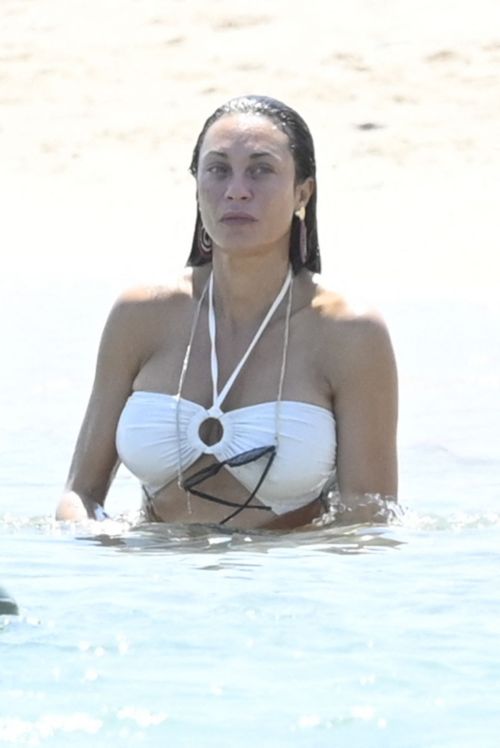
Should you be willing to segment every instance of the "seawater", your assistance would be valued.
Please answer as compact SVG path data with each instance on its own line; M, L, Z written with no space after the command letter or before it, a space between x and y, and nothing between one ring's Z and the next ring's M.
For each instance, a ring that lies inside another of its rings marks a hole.
M120 471L108 501L113 521L80 525L55 523L52 518L90 386L99 330L115 291L108 284L48 285L33 281L28 295L4 288L0 331L7 356L0 395L0 584L18 601L20 616L0 618L0 744L54 746L107 745L188 746L311 746L424 748L497 748L500 728L500 588L498 582L500 531L500 311L490 299L396 299L384 305L398 358L401 386L400 463L402 512L390 526L326 527L295 533L238 533L198 526L135 526L139 496L134 479Z

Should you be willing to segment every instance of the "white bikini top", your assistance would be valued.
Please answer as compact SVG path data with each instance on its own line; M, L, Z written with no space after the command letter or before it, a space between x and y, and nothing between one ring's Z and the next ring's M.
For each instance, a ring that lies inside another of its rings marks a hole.
M176 395L144 391L134 391L127 400L117 425L116 444L119 457L128 469L139 478L148 496L152 497L176 478L181 481L183 472L204 454L211 454L220 462L255 448L273 445L277 448L274 460L256 495L261 502L279 515L306 505L319 496L321 490L335 470L336 444L335 419L329 409L309 403L281 400L286 363L291 306L292 275L290 270L284 283L244 355L219 393L218 389L218 364L216 350L216 320L213 301L213 274L205 288L198 305ZM288 300L280 379L277 400L238 408L224 412L222 405L236 379L287 292ZM207 287L209 298L209 331L211 346L211 367L213 394L213 403L210 409L181 396L197 322ZM250 493L258 483L266 463L266 457L236 467L224 466ZM199 427L208 418L215 418L220 422L222 434L220 440L210 446L200 438Z

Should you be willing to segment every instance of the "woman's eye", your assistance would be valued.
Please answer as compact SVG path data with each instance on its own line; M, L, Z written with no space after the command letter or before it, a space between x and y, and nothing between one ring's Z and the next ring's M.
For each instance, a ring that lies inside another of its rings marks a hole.
M218 176L226 174L228 171L228 166L224 164L213 164L207 167L208 174L209 173Z
M254 166L253 166L251 170L251 174L255 176L258 176L268 174L273 172L273 168L268 164L258 164Z

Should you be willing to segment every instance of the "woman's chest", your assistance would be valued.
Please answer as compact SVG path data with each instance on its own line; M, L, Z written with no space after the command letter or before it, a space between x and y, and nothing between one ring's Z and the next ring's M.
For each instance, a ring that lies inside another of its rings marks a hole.
M317 334L303 325L292 325L287 335L281 324L273 325L253 347L249 330L239 334L225 334L221 330L212 344L207 325L202 322L194 333L190 343L184 331L180 330L158 340L151 353L139 371L134 382L134 390L180 394L186 399L210 407L216 399L223 397L222 408L227 410L279 399L307 402L329 408L332 396L330 382L323 354L324 348Z

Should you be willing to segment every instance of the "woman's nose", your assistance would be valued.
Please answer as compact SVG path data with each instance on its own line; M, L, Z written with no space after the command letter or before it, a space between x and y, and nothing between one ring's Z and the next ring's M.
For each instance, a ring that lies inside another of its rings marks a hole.
M244 177L233 174L230 179L226 189L226 198L232 200L246 200L250 198L252 194L248 184Z

